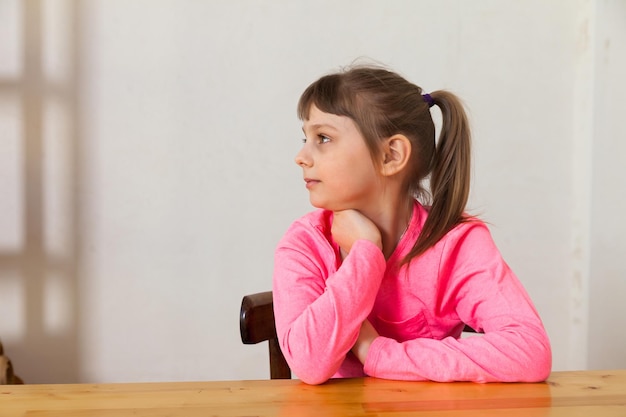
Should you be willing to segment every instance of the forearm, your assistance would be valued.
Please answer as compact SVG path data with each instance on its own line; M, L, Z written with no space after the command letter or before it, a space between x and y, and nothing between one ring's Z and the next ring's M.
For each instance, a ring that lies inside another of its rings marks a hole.
M385 261L379 250L369 243L359 242L353 249L340 268L326 279L320 276L303 278L314 271L298 270L298 263L293 264L292 260L282 259L281 264L288 267L276 269L274 285L275 297L274 305L278 337L283 352L294 373L301 379L309 383L323 383L335 374L357 339L360 326L371 310L385 269Z
M399 343L394 340L380 337L371 344L365 364L365 372L369 375L387 379L449 381L500 382L534 382L546 380L551 368L551 353L549 341L541 324L509 328L505 328L482 335L461 339L449 337L443 340L425 339L417 339Z

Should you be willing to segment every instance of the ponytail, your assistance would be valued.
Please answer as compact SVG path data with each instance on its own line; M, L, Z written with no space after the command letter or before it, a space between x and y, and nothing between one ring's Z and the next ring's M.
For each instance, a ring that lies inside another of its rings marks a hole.
M432 202L429 213L422 230L414 246L404 259L402 263L408 263L434 245L447 233L457 225L467 220L463 213L468 200L470 185L470 175L471 141L469 125L462 103L455 95L446 91L440 90L432 93L427 98L441 109L442 117L442 128L431 164L430 191Z

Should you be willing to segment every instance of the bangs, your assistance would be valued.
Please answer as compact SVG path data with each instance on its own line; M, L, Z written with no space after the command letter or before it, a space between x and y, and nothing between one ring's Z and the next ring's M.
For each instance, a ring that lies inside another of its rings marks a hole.
M320 110L324 112L341 116L346 116L354 119L352 109L352 100L348 93L344 83L340 74L333 74L322 77L312 84L304 91L299 100L297 110L297 114L300 120L308 120L311 107L313 104Z

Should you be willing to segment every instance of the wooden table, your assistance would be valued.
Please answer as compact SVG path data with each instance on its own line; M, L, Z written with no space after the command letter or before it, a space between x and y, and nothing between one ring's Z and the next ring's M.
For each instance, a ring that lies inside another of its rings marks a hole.
M337 380L318 386L309 386L297 380L237 381L157 383L47 385L0 386L0 417L35 416L75 417L172 416L287 416L291 417L314 416L468 416L548 416L588 417L626 416L626 370L604 371L554 372L546 383L532 384L500 384L409 382L390 381L370 378Z

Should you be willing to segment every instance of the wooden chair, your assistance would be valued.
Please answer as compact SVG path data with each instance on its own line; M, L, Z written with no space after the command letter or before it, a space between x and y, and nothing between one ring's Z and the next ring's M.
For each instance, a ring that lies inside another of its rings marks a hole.
M268 291L244 296L242 300L240 315L240 331L243 344L256 344L260 342L268 341L269 345L270 367L270 379L291 379L291 371L283 355L278 342L275 325L275 321L273 307L273 298L272 291ZM464 332L476 333L477 332L466 324Z
M12 364L9 358L6 355L5 357L2 343L0 341L0 385L9 384L23 384L23 380L18 376L14 372Z
M269 344L270 374L271 379L291 379L291 371L283 355L278 342L275 325L272 291L268 291L244 296L242 300L240 315L240 327L241 339L244 344L256 344L267 340Z

